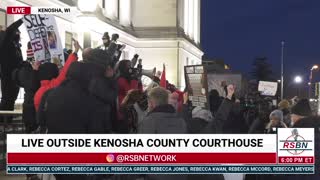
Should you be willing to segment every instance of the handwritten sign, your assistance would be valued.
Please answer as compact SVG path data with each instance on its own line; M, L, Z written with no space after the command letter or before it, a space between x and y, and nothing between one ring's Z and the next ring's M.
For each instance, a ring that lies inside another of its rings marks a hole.
M203 66L201 65L195 65L193 66L185 66L185 70L186 84L188 91L189 95L189 99L192 103L193 106L199 106L203 108L208 108L208 102L207 98L208 96L208 92L207 87L208 89L207 79L207 75L205 70Z
M261 93L261 95L270 96L275 96L277 91L278 83L276 82L260 81L259 80L258 91L262 92Z
M51 62L57 64L60 68L64 61L63 50L58 30L55 19L53 15L36 14L31 14L23 17L23 21L26 27L30 40L31 45L34 52L35 60L43 63L46 62Z

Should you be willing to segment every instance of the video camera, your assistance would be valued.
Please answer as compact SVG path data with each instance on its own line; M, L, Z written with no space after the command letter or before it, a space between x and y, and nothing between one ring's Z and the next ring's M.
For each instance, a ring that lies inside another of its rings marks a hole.
M119 39L119 35L117 34L112 34L111 40L108 32L105 32L102 38L103 42L104 50L110 55L112 62L112 67L116 67L115 66L119 60L121 56L122 52L125 47L125 45L123 44L117 44L117 40Z

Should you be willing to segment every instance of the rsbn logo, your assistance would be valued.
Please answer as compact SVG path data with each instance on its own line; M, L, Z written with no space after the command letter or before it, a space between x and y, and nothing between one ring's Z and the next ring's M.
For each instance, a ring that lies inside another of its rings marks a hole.
M298 155L303 153L305 151L310 151L313 149L308 148L309 142L312 142L312 140L306 140L300 135L299 134L297 129L294 129L291 131L292 135L290 136L285 140L280 140L280 142L284 142L283 145L282 149L279 150L283 151L287 151L292 154L294 155Z

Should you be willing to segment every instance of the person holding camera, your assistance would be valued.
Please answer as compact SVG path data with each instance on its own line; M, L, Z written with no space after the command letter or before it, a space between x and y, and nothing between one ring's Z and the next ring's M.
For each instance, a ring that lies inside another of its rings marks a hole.
M114 68L116 64L119 60L121 56L122 52L122 51L125 47L125 45L123 44L117 44L117 40L119 39L119 35L117 34L112 34L111 38L111 40L108 32L105 32L102 38L103 44L100 48L108 53L112 60L112 67Z

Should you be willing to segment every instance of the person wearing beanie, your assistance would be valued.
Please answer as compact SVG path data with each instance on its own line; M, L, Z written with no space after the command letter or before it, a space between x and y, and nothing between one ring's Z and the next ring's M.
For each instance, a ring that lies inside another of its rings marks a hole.
M312 112L308 99L300 99L291 109L291 126L295 124L302 119L308 117L312 116Z
M75 49L74 53L70 54L66 63L59 73L59 70L56 64L50 63L45 63L41 65L40 66L38 72L38 77L40 81L40 87L36 93L34 97L34 105L36 109L37 112L43 95L43 94L49 90L58 86L65 80L67 72L69 68L72 63L78 60L77 54L80 48L80 44L76 41L74 44Z
M106 50L107 50L109 46L111 41L110 42L110 37L108 32L105 32L103 35L102 39L103 43L103 49Z
M276 129L279 128L287 128L286 124L283 121L283 112L280 110L275 110L271 112L269 118L270 118L270 122L268 123L266 127L266 131L268 134L271 133L276 133Z

